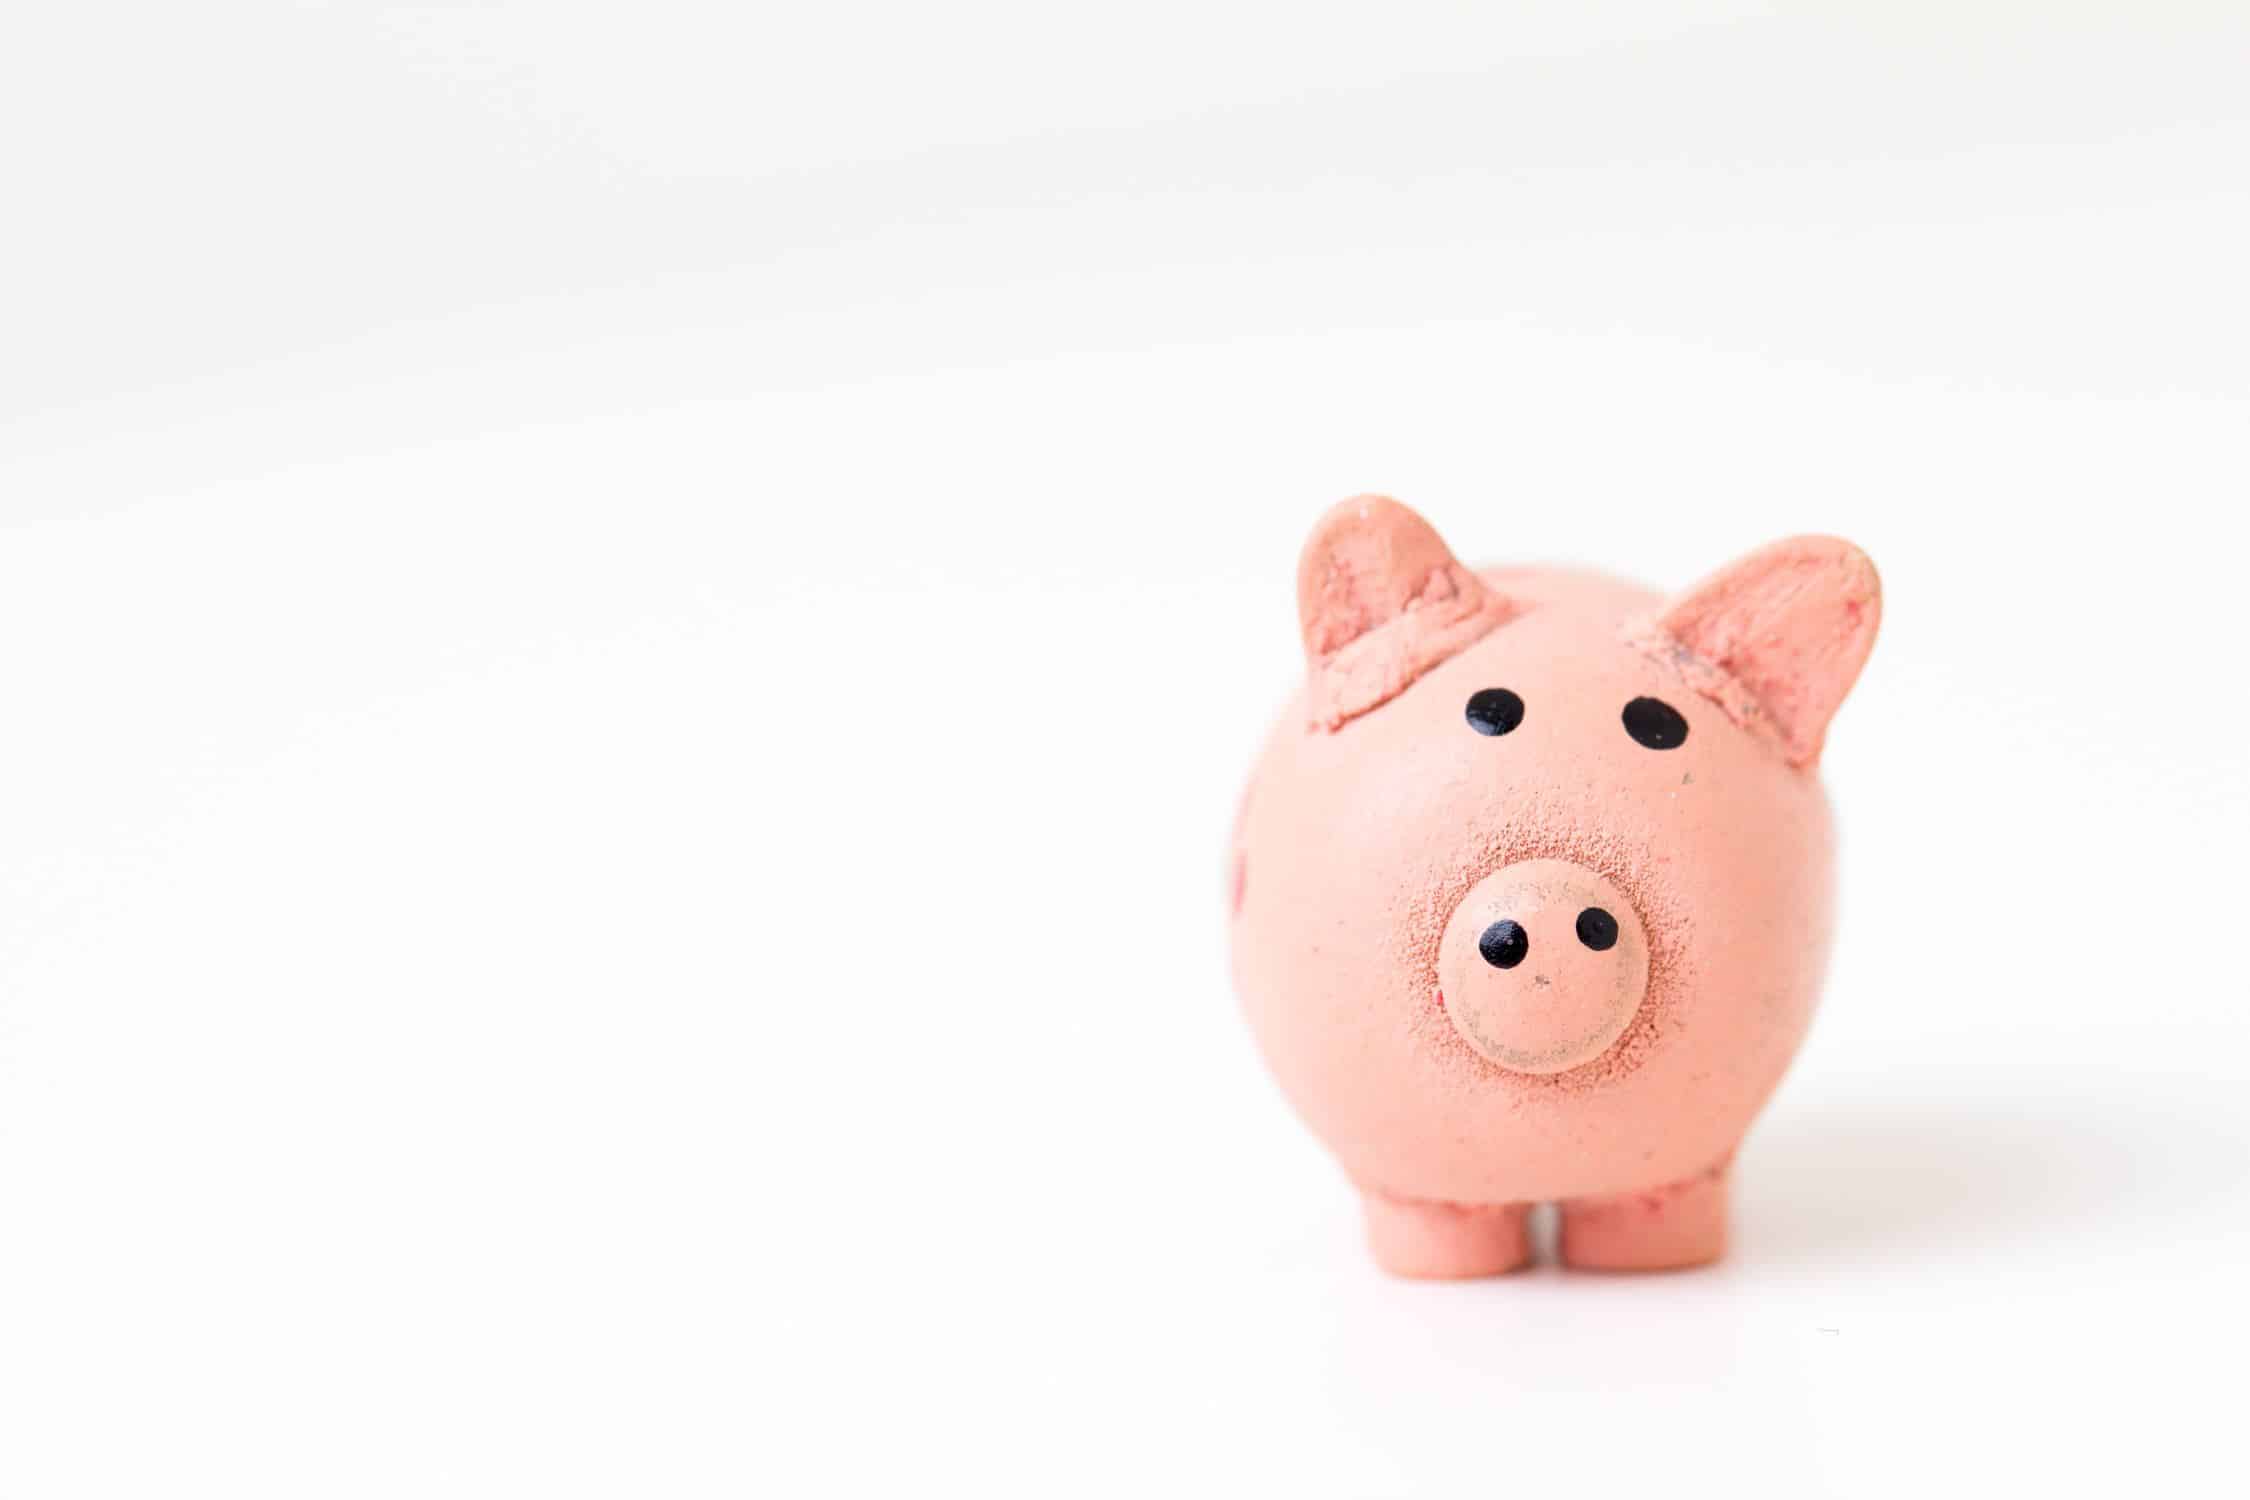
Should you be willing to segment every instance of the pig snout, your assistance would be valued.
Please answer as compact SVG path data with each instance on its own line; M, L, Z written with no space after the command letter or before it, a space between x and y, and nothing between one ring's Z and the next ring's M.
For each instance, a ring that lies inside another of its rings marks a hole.
M1453 913L1440 944L1438 970L1445 1011L1453 1026L1478 1053L1503 1068L1530 1074L1555 1074L1596 1059L1622 1035L1642 1003L1647 981L1647 939L1639 915L1618 888L1588 868L1555 859L1504 866L1472 887Z

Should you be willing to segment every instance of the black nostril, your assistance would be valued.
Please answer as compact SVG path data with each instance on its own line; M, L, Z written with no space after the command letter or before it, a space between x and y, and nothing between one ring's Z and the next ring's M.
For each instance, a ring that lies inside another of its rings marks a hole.
M1576 921L1576 934L1584 945L1595 951L1606 951L1616 943L1619 929L1616 919L1605 909L1596 906L1583 909Z
M1504 919L1489 925L1479 937L1479 952L1486 962L1497 968L1512 968L1523 960L1528 950L1528 937L1522 926L1513 920Z

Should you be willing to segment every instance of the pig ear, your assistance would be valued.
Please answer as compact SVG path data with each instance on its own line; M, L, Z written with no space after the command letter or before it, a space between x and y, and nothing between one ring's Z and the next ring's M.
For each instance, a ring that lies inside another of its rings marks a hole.
M1670 602L1654 622L1654 640L1696 688L1746 728L1773 736L1791 765L1806 766L1818 760L1829 721L1854 683L1873 644L1880 616L1880 583L1872 562L1854 545L1834 537L1806 536L1774 543L1734 562Z
M1299 613L1309 672L1309 707L1314 726L1331 730L1398 694L1422 674L1512 616L1518 609L1459 563L1428 523L1406 506L1385 497L1369 495L1348 500L1330 510L1316 526L1302 554L1298 574Z

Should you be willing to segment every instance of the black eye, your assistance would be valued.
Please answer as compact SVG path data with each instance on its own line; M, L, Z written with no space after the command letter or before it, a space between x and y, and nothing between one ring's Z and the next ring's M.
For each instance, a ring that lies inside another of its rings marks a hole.
M1525 708L1523 701L1515 692L1502 688L1488 688L1473 694L1467 702L1465 716L1468 723L1476 732L1489 736L1504 735L1518 726L1523 719Z
M1606 951L1616 943L1618 936L1618 925L1613 915L1599 906L1585 908L1576 919L1576 935L1585 946L1595 951Z
M1629 735L1638 743L1648 748L1662 750L1679 747L1688 735L1688 724L1679 712L1663 701L1649 697L1637 697L1627 704L1622 713L1622 721Z
M1479 952L1486 962L1497 968L1512 968L1522 961L1528 950L1528 937L1523 927L1513 920L1503 919L1490 924L1479 937Z

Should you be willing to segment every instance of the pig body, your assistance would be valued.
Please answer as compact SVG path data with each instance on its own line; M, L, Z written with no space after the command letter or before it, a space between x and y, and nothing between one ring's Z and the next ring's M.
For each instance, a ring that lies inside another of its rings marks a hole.
M1675 600L1589 573L1460 567L1418 516L1370 497L1338 507L1313 536L1299 578L1309 677L1263 748L1245 796L1234 842L1232 935L1236 984L1251 1027L1283 1091L1362 1193L1377 1261L1401 1275L1464 1276L1506 1271L1529 1258L1523 1215L1533 1203L1559 1202L1566 1263L1619 1270L1702 1263L1723 1251L1730 1158L1803 1037L1818 995L1831 926L1831 822L1814 769L1825 727L1871 645L1879 606L1874 571L1849 544L1817 537L1776 544Z

